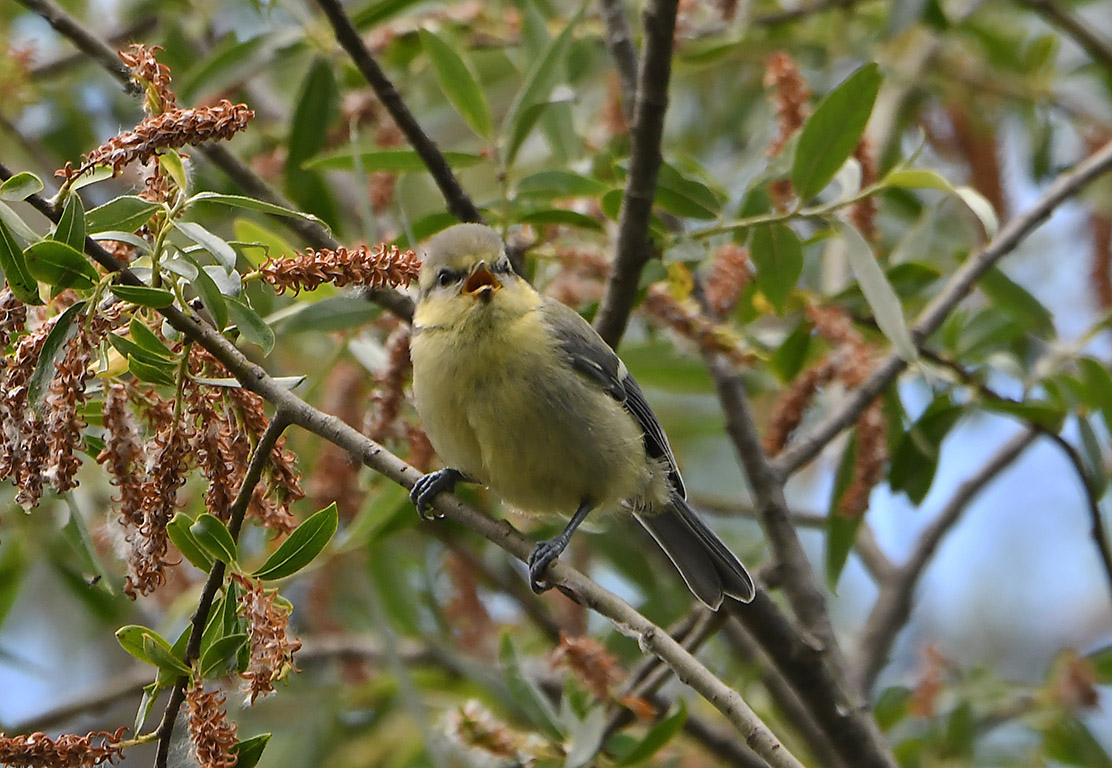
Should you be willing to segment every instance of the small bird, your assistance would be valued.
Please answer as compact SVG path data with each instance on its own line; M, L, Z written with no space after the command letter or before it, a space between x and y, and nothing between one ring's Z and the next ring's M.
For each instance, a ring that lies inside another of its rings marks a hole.
M668 440L639 387L617 355L577 312L541 294L513 270L498 232L486 226L461 223L430 239L421 269L411 343L415 402L429 439L447 467L419 478L409 495L423 518L437 493L453 490L457 482L480 482L521 512L572 517L558 537L538 543L528 560L530 585L537 593L549 588L544 579L546 567L564 551L573 533L590 512L631 511L669 556L696 598L716 611L726 595L745 603L754 599L754 583L743 565L687 504L685 488Z

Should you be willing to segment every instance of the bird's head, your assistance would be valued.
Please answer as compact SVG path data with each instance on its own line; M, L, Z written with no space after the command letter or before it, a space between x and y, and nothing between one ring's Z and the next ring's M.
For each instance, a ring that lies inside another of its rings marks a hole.
M539 300L530 285L513 271L500 236L495 230L480 224L460 224L441 232L428 242L419 277L419 298L416 321L419 326L454 324L471 316L507 312L529 308Z

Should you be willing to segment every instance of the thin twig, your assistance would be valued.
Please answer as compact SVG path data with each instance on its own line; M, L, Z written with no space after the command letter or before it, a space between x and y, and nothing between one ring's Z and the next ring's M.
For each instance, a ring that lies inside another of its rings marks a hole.
M600 9L604 24L606 46L614 65L619 80L622 115L628 124L633 122L633 112L636 101L638 60L626 11L625 3L620 0L599 0Z
M237 495L230 509L228 529L233 541L237 541L248 506L265 467L271 458L273 448L284 430L290 423L279 408L258 441ZM191 621L191 631L187 643L183 661L188 667L199 657L202 639L212 605L219 590L223 587L226 566L223 561L215 560L209 574ZM176 718L185 697L185 689L189 681L189 675L182 675L177 679L157 730L158 740L155 768L166 768Z
M449 211L459 220L465 222L482 222L482 215L463 189L447 161L434 142L424 131L404 102L394 86L374 59L338 0L316 0L332 25L337 41L347 53L425 165L444 197Z
M549 566L548 576L584 605L611 620L621 632L636 639L644 652L660 656L675 672L677 677L714 705L745 738L747 744L774 768L803 768L801 763L785 748L736 691L724 683L664 631L618 597L560 560ZM422 473L339 419L314 408L267 374L263 368L247 359L236 347L213 328L171 306L158 310L174 328L212 354L245 387L273 405L285 419L339 446L388 479L409 489ZM524 562L535 547L533 542L514 529L507 521L496 521L455 499L442 494L435 503L436 511L474 531ZM144 284L90 237L85 238L85 252L107 270L117 273L122 284L134 285ZM37 194L26 199L46 215L57 217L51 206ZM12 174L0 164L0 179L10 178Z
M1013 437L976 473L961 484L944 507L920 536L914 551L906 563L886 582L881 585L881 591L867 620L858 650L855 677L858 691L869 692L886 662L894 639L910 615L914 591L921 576L943 538L956 524L971 501L1016 460L1040 434L1040 430L1029 426Z
M150 684L152 677L151 667L144 665L137 665L109 679L97 683L97 687L84 695L72 699L56 707L19 722L5 724L4 729L9 733L31 733L37 731L47 732L62 729L76 719L85 715L104 715L115 705L123 701L140 695L146 685Z
M1109 142L1068 171L1062 173L1050 184L1045 194L1025 212L1009 220L991 240L957 269L943 288L922 312L910 331L917 346L936 331L988 270L1011 252L1049 217L1062 202L1076 194L1090 182L1112 168L1112 142ZM807 433L790 443L772 462L773 469L782 477L787 477L816 457L831 440L856 421L860 415L896 378L908 366L906 361L893 352L879 364L861 386L849 393L844 403Z
M1059 29L1071 38L1094 60L1108 72L1112 72L1112 44L1097 33L1096 28L1073 14L1054 0L1021 0L1021 3L1027 5L1051 24Z
M802 20L811 16L835 10L842 10L847 11L863 0L817 0L816 2L806 3L794 8L757 16L750 20L749 25L755 27L768 27L777 26Z
M665 114L667 108L677 4L677 0L650 0L644 11L644 41L639 70L633 124L631 129L630 166L620 211L614 261L607 280L606 291L595 320L595 327L606 342L614 348L623 334L633 307L642 270L653 253L649 226L659 170L662 162L661 146Z

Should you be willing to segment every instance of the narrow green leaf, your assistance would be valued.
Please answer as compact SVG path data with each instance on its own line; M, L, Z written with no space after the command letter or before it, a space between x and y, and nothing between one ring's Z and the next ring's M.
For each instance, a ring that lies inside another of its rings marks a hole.
M199 224L192 222L185 222L174 220L173 225L191 240L199 245L213 256L222 267L229 273L235 269L238 256L235 251L228 243Z
M857 449L857 440L855 434L844 450L836 474L828 511L825 561L827 585L832 592L837 592L837 586L855 541L856 531L861 521L861 515L845 516L841 510L842 498L852 483Z
M400 173L425 171L426 167L422 158L413 150L405 149L387 150L376 148L361 149L357 148L349 148L319 155L303 163L304 169L325 170L347 170L352 171L361 168L364 172L383 171ZM453 168L464 168L473 166L483 161L481 155L458 152L443 152L445 159Z
M247 643L248 636L244 633L237 633L224 636L218 639L202 654L200 662L200 673L202 678L219 677L229 672L243 646Z
M38 283L31 273L26 263L23 252L3 218L0 218L0 268L15 297L25 304L34 305L40 305L44 303L39 295L39 287Z
M599 232L603 231L603 226L599 221L589 216L568 209L547 209L520 214L516 219L519 224L558 225Z
M228 297L226 303L230 319L237 326L242 338L261 347L264 355L269 355L273 349L275 342L275 336L273 331L249 305L236 299Z
M1087 726L1078 719L1069 715L1064 715L1043 733L1043 751L1046 756L1060 763L1079 768L1112 768L1112 759L1094 736Z
M419 36L423 49L433 64L441 90L471 129L481 137L490 139L492 131L491 117L484 93L470 67L451 45L427 29L419 29Z
M170 539L184 557L193 565L200 570L207 573L211 570L213 562L192 533L190 529L192 521L189 517L180 512L167 524L166 529Z
M1085 478L1085 482L1096 498L1101 498L1107 490L1110 478L1106 470L1100 443L1089 417L1078 414L1076 418L1081 440L1081 456Z
M552 98L533 104L523 109L519 120L514 124L513 129L505 143L505 152L508 157L515 157L536 124L543 119L550 109L559 105L567 104L573 101L574 95L571 90L562 90Z
M59 289L63 289L72 287L81 290L91 288L99 279L99 274L82 253L66 243L52 240L44 240L33 244L24 251L28 271L35 278Z
M201 192L190 197L190 203L209 202L242 209L254 210L278 216L314 222L326 226L322 220L311 214L248 197L210 192Z
M1091 663L1096 675L1096 683L1102 685L1108 685L1112 684L1112 645L1109 645L1087 654L1084 659Z
M199 377L194 380L200 384L211 386L230 388L242 388L242 384L237 379L231 378L209 378ZM272 380L279 385L291 390L301 385L306 380L307 376L287 376L283 377L274 377Z
M0 221L6 225L15 238L19 238L25 243L29 243L37 241L40 237L38 233L33 229L9 206L5 202L0 202Z
M779 314L783 312L785 303L801 274L803 265L802 245L794 232L787 224L778 223L752 228L749 240L750 255L756 268L756 284Z
M994 237L999 228L999 220L991 202L978 191L970 186L960 186L955 188L955 194L979 220L989 238Z
M0 185L0 200L16 202L24 200L31 195L39 193L44 189L44 185L40 178L31 172L21 172L15 174Z
M236 768L255 768L261 757L265 748L271 737L271 733L265 733L237 742L233 747L231 752L237 756Z
M179 153L173 150L168 150L158 156L159 166L174 183L183 194L188 194L189 184L189 180L181 157Z
M687 710L682 700L680 700L676 712L655 724L637 744L627 753L620 757L617 764L621 766L631 766L647 761L678 734L687 720Z
M257 67L266 65L268 57L273 55L274 45L282 43L280 36L275 34L261 34L242 41L239 36L246 30L240 29L238 34L230 32L225 40L218 43L204 57L197 60L179 77L175 68L174 86L180 101L186 103L196 103L196 98L207 93L220 93L232 88L257 72Z
M499 659L510 695L522 712L529 720L549 737L559 742L564 741L559 726L559 717L548 700L535 684L527 678L521 667L509 633L503 633L500 641Z
M138 358L130 357L128 361L129 372L138 379L145 382L174 387L176 383L174 366L165 366L152 364Z
M328 121L322 117L333 113L339 98L339 91L332 65L328 58L321 56L314 59L300 85L297 107L292 118L288 143L287 172L300 170L303 161L317 153L325 143Z
M912 691L908 688L900 686L893 686L882 691L873 709L877 723L883 731L887 731L904 719L909 712L912 695Z
M190 670L184 663L171 649L165 640L150 632L143 632L142 637L143 650L150 663L162 670L179 675L190 675Z
M913 361L918 358L918 352L906 324L899 299L880 266L871 247L855 227L841 220L837 220L837 227L846 242L845 253L863 294L871 309L880 329L893 345L894 349L904 360Z
M17 539L9 539L0 550L0 626L2 626L18 596L30 563L25 546Z
M152 245L135 234L116 230L108 230L103 232L93 233L89 235L96 242L115 241L127 244L137 248L142 254L150 254L152 251Z
M89 233L96 233L113 230L131 233L147 222L155 212L161 209L161 205L136 196L123 196L88 211L85 217L86 228Z
M80 197L76 194L70 194L67 200L58 223L52 235L52 239L66 244L78 252L83 252L85 245L85 235L86 229L84 208Z
M824 98L802 127L793 160L791 179L794 190L800 200L807 201L819 193L832 179L853 152L863 133L870 116L883 78L876 64L870 63L859 68Z
M141 306L157 308L164 308L173 304L174 296L172 292L164 289L145 286L117 285L113 284L111 288L112 293L122 300Z
M1027 290L1012 280L998 268L992 267L982 276L977 286L989 297L996 306L1043 337L1054 337L1054 323L1051 313Z
M1050 402L1037 400L1019 401L991 398L985 398L982 405L988 410L1013 416L1022 420L1034 423L1052 432L1058 432L1061 428L1067 413L1063 407Z
M1105 422L1106 428L1112 433L1112 375L1103 363L1091 357L1085 356L1078 360L1083 384L1087 393L1086 401L1088 405L1099 410Z
M198 544L211 556L226 563L235 563L237 556L237 547L228 529L220 519L209 513L202 513L189 529Z
M228 325L228 312L224 297L212 277L203 269L198 269L196 274L190 281L202 303L204 309L212 319L214 325L218 331L223 331Z
M536 172L520 180L515 186L517 197L565 198L570 197L597 197L607 192L610 186L596 179L569 171L552 169Z
M936 400L904 435L893 455L889 475L889 483L894 492L902 491L916 504L921 503L928 493L937 469L941 443L963 414L964 407L952 404L944 397Z
M525 77L522 87L515 96L508 110L501 130L502 138L507 146L505 163L510 166L524 138L521 124L531 117L534 123L539 115L527 115L527 111L548 100L550 93L559 80L562 67L567 58L567 52L573 39L573 34L587 6L583 3L558 36L552 40L536 59Z
M933 189L953 193L955 188L948 180L933 170L914 168L897 168L884 177L882 183L886 186L908 189Z
M337 530L338 522L337 504L334 502L327 507L314 514L297 527L290 535L253 575L264 580L277 580L291 575L307 565L323 550Z
M812 337L812 329L809 323L804 322L797 326L781 344L773 354L769 362L769 367L781 382L786 384L794 379L802 369L803 364L809 351Z
M156 681L144 687L140 704L137 710L133 728L133 733L142 733L144 724L152 709L158 694L162 687L156 679Z
M715 220L721 213L725 196L716 192L701 181L689 175L684 175L679 169L668 163L662 163L659 172L655 202L663 208L679 216L705 220Z
M56 367L65 352L65 346L75 331L73 324L80 317L86 304L83 300L68 307L57 320L45 339L33 372L28 384L28 401L36 409L56 371Z
M165 360L175 361L177 357L148 326L137 317L133 317L129 324L129 332L134 343L151 353Z
M143 643L143 635L152 635L157 637L157 633L146 627L139 625L126 625L116 630L115 636L122 649L137 659L146 663L152 663L146 653ZM170 646L163 640L167 648Z

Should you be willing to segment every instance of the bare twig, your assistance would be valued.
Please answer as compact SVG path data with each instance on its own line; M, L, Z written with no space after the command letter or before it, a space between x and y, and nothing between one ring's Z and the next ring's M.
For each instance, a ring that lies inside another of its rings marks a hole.
M960 485L945 506L919 538L914 551L906 563L897 569L894 575L881 585L881 591L867 621L859 647L855 675L858 690L865 692L870 690L886 661L894 639L910 615L915 587L942 539L958 521L970 502L990 483L1012 464L1040 434L1038 428L1028 427L1011 439L976 473Z
M663 630L635 610L629 604L560 560L549 566L549 578L589 608L610 619L621 632L636 639L644 652L660 656L675 672L677 677L714 705L745 738L747 744L774 768L803 768L796 758L785 748L736 691L730 688ZM277 409L275 420L287 420L358 456L369 468L409 489L422 473L342 421L311 406L267 374L263 368L247 359L236 347L213 328L171 306L159 311L172 326L213 355L245 388L258 394ZM507 521L495 521L454 498L441 495L435 505L438 512L475 532L524 562L535 547L533 542L514 529ZM125 284L142 286L142 282L91 238L85 238L85 252ZM35 208L56 219L58 215L41 196L33 195L27 199ZM11 172L0 164L0 179L11 178Z
M230 509L228 528L234 542L238 540L244 517L251 500L255 487L261 478L264 469L271 459L272 451L282 433L290 423L279 408L258 441L237 495ZM183 661L188 666L199 657L203 633L216 595L223 586L226 567L224 562L215 559L192 618L190 635L187 643ZM185 698L185 689L189 682L189 675L182 675L176 681L157 730L158 742L155 764L155 768L166 768L176 718Z
M1051 183L1043 196L1025 212L1009 220L991 240L957 269L943 288L923 311L911 329L912 338L918 346L937 329L991 267L1014 250L1018 244L1043 223L1062 202L1076 194L1094 179L1108 171L1112 164L1112 142L1109 142L1068 171L1062 173ZM788 445L772 462L773 469L781 476L786 477L817 456L828 443L844 429L853 424L861 413L886 389L907 366L907 362L893 352L880 363L861 386L849 393L844 403L808 432Z
M754 17L749 23L755 27L766 27L777 26L802 20L808 17L834 10L848 10L863 0L817 0L814 2L804 3L795 8L770 13Z
M595 320L595 327L608 344L615 347L625 330L635 299L641 272L654 251L648 231L659 169L662 162L661 145L671 71L671 61L678 0L650 0L644 11L644 41L639 70L631 138L630 166L621 206L613 267L607 281L606 291Z
M150 683L153 675L150 666L137 666L97 684L96 689L82 696L74 698L54 708L36 715L24 721L5 724L5 730L11 733L31 733L37 731L47 732L63 728L77 718L90 714L102 715L117 703L140 695L144 687Z
M1022 4L1029 6L1051 24L1061 30L1077 43L1094 60L1106 70L1112 73L1112 44L1097 33L1094 27L1073 14L1054 0L1021 0Z
M431 138L427 135L403 101L394 86L373 58L338 0L316 0L332 25L337 41L349 56L422 160L444 197L449 211L459 220L465 222L482 222L482 215L464 191L447 161Z
M634 106L636 102L638 61L626 12L625 4L620 0L598 0L605 29L605 42L619 79L622 114L627 123L632 123Z

